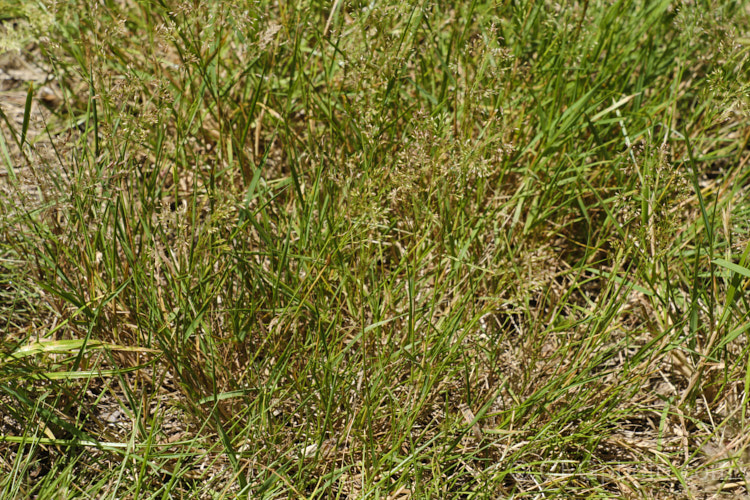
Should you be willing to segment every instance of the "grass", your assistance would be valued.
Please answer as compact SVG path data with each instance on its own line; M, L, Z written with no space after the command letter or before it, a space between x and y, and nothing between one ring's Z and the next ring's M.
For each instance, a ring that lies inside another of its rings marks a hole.
M0 224L0 417L0 498L698 498L747 495L750 357L747 286L750 275L747 63L750 14L745 3L732 1L426 2L213 1L13 1L3 28L7 40L24 40L14 54L42 65L59 100L41 99L39 85L17 84L17 107L2 106Z

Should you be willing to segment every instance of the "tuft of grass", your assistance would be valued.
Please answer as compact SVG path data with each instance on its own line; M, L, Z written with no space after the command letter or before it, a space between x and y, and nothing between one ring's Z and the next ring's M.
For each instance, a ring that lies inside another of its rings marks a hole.
M750 385L747 280L750 275L748 223L747 33L750 17L742 1L501 2L229 2L37 0L32 7L55 21L24 24L32 40L7 60L45 68L45 80L12 87L0 109L0 325L0 497L7 498L502 498L507 497L676 498L747 494L747 396Z

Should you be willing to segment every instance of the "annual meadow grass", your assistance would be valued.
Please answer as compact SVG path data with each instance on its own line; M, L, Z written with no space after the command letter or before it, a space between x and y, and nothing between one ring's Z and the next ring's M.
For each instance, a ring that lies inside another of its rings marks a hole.
M2 0L3 71L34 65L49 75L43 83L6 78L0 111L0 498L718 498L748 495L750 354L747 287L750 279L750 121L750 7L742 1L356 1Z

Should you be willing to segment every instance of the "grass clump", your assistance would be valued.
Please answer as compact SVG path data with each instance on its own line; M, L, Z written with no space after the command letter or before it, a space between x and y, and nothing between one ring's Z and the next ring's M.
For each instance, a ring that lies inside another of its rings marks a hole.
M0 297L3 354L0 363L0 488L3 497L356 498L640 497L663 498L747 494L748 280L747 57L748 12L742 2L463 2L218 2L40 0L34 5L57 20L14 56L45 67L51 99L19 86L16 107L3 106L0 244Z

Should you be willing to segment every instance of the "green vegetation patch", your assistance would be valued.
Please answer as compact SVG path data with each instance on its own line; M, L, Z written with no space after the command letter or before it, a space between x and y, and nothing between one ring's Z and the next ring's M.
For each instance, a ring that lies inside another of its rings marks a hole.
M0 14L3 37L23 24L28 42L0 46L16 55L0 57L4 98L0 106L0 498L689 498L748 495L750 354L747 295L750 273L748 75L750 11L744 1L478 1L456 2L77 0L38 0ZM47 72L42 80L13 73L21 64Z

